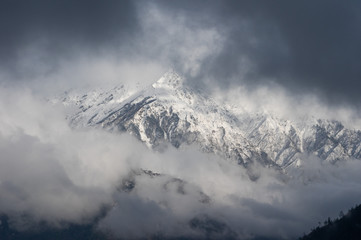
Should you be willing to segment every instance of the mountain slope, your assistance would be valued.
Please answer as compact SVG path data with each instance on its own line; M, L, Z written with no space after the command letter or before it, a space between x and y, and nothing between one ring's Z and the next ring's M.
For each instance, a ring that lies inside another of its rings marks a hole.
M227 109L201 93L188 88L183 83L184 79L173 71L169 71L155 83L131 93L125 86L116 87L108 91L96 90L84 94L74 93L66 93L59 99L64 105L77 109L67 117L73 128L94 127L99 127L112 131L129 132L145 143L150 148L161 150L167 142L178 148L185 144L194 144L204 151L217 154L222 157L236 161L242 165L247 166L256 162L265 166L280 167L284 169L299 166L302 162L302 155L314 155L326 161L334 162L351 158L361 159L361 131L347 129L339 122L331 120L309 119L305 121L294 122L282 119L267 113L233 112L231 108Z
M326 221L324 226L315 228L309 234L304 236L299 239L302 240L311 240L315 239L320 240L336 240L340 239L355 240L360 239L361 233L361 205L359 205L354 208L350 209L346 215L342 216L338 219L331 221L330 218Z

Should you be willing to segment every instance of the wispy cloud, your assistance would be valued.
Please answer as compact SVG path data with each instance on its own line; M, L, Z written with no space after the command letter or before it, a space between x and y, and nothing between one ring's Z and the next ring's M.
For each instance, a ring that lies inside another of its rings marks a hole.
M318 118L337 119L350 128L360 129L360 21L360 4L354 2L342 3L331 1L290 3L283 1L271 4L265 1L260 3L232 1L184 1L180 2L158 1L115 1L99 4L94 1L62 1L58 3L38 1L32 3L5 1L0 8L0 176L0 213L8 214L17 227L23 227L20 216L27 215L33 222L46 221L56 226L64 221L82 223L91 220L103 207L116 205L100 223L100 229L108 228L123 237L138 237L156 233L161 229L168 235L203 236L204 230L188 224L192 220L199 221L216 220L224 234L235 234L240 238L249 238L255 234L287 238L297 236L329 216L333 217L357 203L360 198L360 161L341 162L337 166L324 163L312 156L304 156L304 164L290 179L270 169L257 168L261 176L256 182L249 180L246 171L236 164L201 152L191 147L178 150L169 147L162 153L151 151L130 136L123 134L111 134L100 130L74 131L66 124L63 106L48 105L42 98L68 89L120 84L135 85L147 85L156 80L167 68L172 67L188 78L187 85L204 90L211 96L231 107L246 111L269 111L282 118L298 120L312 116ZM129 193L119 192L117 188L132 170L147 169L163 174L159 177L150 178L146 175L136 175L136 187ZM185 194L179 193L174 185L162 187L174 178L184 181ZM198 200L201 193L211 198L208 204Z
M27 215L32 222L45 221L57 227L62 222L84 223L97 216L104 206L114 206L99 224L100 229L111 230L114 234L124 237L142 237L162 232L167 236L204 236L204 229L194 227L190 222L212 219L222 226L219 234L236 234L240 239L252 236L296 237L327 217L336 217L340 210L345 210L357 203L361 196L360 177L358 173L360 161L341 162L337 165L326 163L312 156L304 156L304 165L288 177L274 170L261 167L257 168L260 178L256 181L250 180L245 169L237 164L200 151L192 147L184 147L176 150L170 146L163 152L153 152L132 137L124 134L111 134L98 130L76 131L70 129L61 110L46 104L29 91L2 89L0 111L1 115L0 140L0 147L2 155L0 159L0 189L1 195L0 206L1 212L9 215L17 227L25 227L19 216ZM146 174L139 174L134 176L135 186L131 192L118 192L123 180L129 178L129 174L140 169L150 170L163 175L152 177Z

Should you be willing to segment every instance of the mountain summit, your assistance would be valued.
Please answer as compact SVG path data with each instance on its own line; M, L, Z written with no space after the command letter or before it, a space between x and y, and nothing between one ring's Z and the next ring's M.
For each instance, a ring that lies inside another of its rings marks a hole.
M309 119L305 122L296 122L279 118L268 113L238 112L227 109L201 93L193 91L184 86L184 79L171 69L156 82L147 88L131 93L124 86L116 87L107 91L95 90L85 94L67 93L61 100L65 105L74 107L78 110L68 116L71 126L75 128L92 127L104 128L110 131L131 133L150 148L156 149L168 143L179 149L184 145L197 145L202 151L216 154L224 158L230 159L246 167L256 163L266 166L285 169L296 168L302 164L304 156L312 155L325 161L334 162L353 158L361 159L361 131L347 129L339 122L331 120Z
M152 84L152 87L155 88L159 88L174 89L182 87L184 79L176 72L172 69L167 72L156 82Z

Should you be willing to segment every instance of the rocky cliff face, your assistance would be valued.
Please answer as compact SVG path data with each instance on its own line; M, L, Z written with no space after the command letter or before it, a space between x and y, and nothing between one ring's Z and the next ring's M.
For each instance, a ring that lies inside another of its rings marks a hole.
M184 145L194 144L204 151L217 154L222 157L231 159L246 167L255 162L263 165L283 168L296 167L302 163L302 154L314 155L326 161L334 162L351 158L361 159L361 131L346 129L340 122L328 120L312 119L296 122L278 118L268 113L233 112L231 108L226 108L218 104L200 92L196 92L184 86L182 77L170 70L165 75L152 85L135 92L130 92L123 86L117 87L107 91L95 90L84 94L74 93L67 93L59 99L63 104L78 110L68 116L69 121L73 128L92 127L99 127L112 131L128 132L146 144L149 148L160 149L168 142L178 149Z

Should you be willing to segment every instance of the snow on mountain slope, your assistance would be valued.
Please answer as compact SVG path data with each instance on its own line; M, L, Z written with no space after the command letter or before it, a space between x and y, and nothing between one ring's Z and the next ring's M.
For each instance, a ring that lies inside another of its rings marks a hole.
M265 166L273 166L285 169L291 166L295 167L302 163L302 155L314 155L324 160L332 162L354 158L361 159L361 131L346 129L341 123L336 121L311 119L297 122L281 119L267 113L236 112L229 108L220 105L200 92L196 92L184 86L182 77L173 71L169 71L155 83L142 89L131 92L124 86L119 86L107 91L97 90L82 94L76 93L66 93L59 99L63 104L78 110L68 116L71 126L75 128L92 127L101 127L111 131L129 132L145 143L149 148L160 149L167 142L178 148L185 144L196 144L205 152L215 153L227 159L235 160L240 164L246 166L255 162L259 163Z

